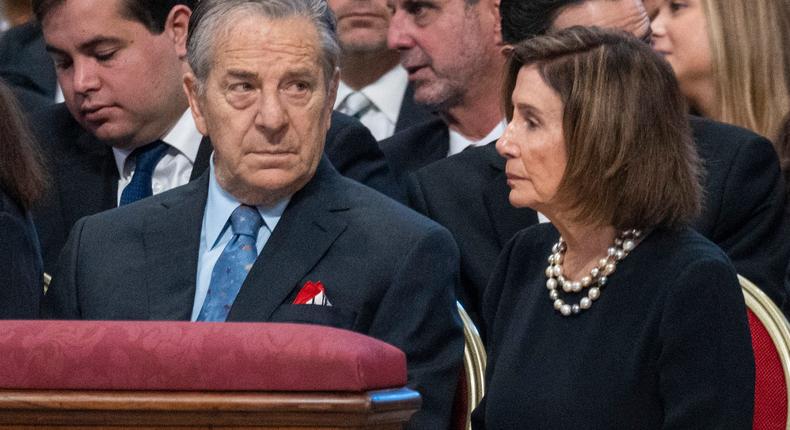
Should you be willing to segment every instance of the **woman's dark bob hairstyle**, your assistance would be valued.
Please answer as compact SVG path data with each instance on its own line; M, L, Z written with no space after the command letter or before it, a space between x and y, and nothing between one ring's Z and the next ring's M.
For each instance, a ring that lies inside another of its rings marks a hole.
M573 213L575 221L599 225L611 225L619 229L661 226L675 228L688 224L699 214L701 199L701 167L691 134L686 105L670 66L643 42L625 33L595 28L572 27L554 33L529 39L514 46L509 54L502 99L508 120L512 119L513 106L511 99L520 70L524 67L536 67L546 84L558 94L563 104L563 130L568 160L557 196L558 201L566 202Z

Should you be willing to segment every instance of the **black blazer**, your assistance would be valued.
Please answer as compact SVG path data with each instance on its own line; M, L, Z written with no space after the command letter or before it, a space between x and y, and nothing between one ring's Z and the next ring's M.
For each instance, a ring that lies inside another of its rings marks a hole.
M483 317L486 322L488 360L485 397L473 414L473 429L517 429L752 429L754 397L754 361L743 295L730 262L719 248L688 227L677 231L656 228L622 261L591 308L575 316L563 317L553 307L546 286L547 257L559 234L551 225L545 224L522 230L506 245L494 270L484 300ZM571 303L577 303L580 297L560 294Z
M442 224L453 233L461 253L461 290L457 294L474 320L479 322L479 307L482 303L484 288L501 250L517 231L538 221L536 212L529 208L517 209L510 205L508 200L509 190L504 173L504 159L498 155L493 142L487 146L471 148L415 172L406 178L408 200L411 207Z
M42 262L37 235L30 216L2 190L0 190L0 319L18 319L37 318L39 311L39 305L43 292L43 279Z
M10 85L27 112L32 112L47 106L54 104L57 80L52 59L46 51L40 25L36 20L13 28L4 33L0 39L0 77Z
M438 117L429 110L429 109L422 105L418 104L414 101L414 90L412 85L410 82L405 90L394 132L396 133L421 123L422 123Z
M449 150L449 129L442 119L437 117L406 129L378 143L385 155L392 171L399 184L404 185L408 174L433 162L446 158Z
M63 104L57 104L31 116L31 124L36 132L44 152L49 156L50 171L54 179L51 191L34 210L34 218L42 244L45 271L51 273L72 226L79 218L117 207L117 184L119 177L111 147L97 139L76 122ZM356 120L339 113L333 113L331 127L327 135L325 151L331 162L336 163L340 172L363 183L402 200L402 195L391 176L387 164L374 139L367 129ZM208 167L212 148L209 140L205 137L200 145L191 176L191 181L200 176Z
M324 157L313 180L294 195L241 288L229 314L228 321L261 321L314 323L352 330L381 339L402 349L407 355L410 384L423 394L423 406L411 422L411 429L446 429L463 352L462 334L454 308L454 292L458 269L458 252L449 232L432 221L366 187L339 175ZM44 303L45 316L59 318L126 320L189 320L193 308L201 230L209 180L207 172L195 182L138 202L81 219L74 227ZM307 281L322 282L332 307L290 304Z
M693 224L694 228L725 251L739 272L760 286L780 306L788 295L783 284L784 271L790 256L790 241L786 240L787 220L783 217L784 199L784 186L776 153L769 141L745 129L691 116L691 123L698 153L707 172L703 180L704 197L702 213ZM410 206L448 228L454 235L460 247L462 259L461 280L467 307L478 313L484 290L495 260L505 242L517 231L538 222L533 210L527 208L515 209L508 203L509 190L504 173L504 163L492 143L483 147L470 149L419 170L408 180L407 193Z

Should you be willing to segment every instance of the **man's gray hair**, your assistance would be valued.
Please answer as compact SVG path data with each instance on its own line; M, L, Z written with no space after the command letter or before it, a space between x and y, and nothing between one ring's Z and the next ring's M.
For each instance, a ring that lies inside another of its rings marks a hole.
M335 17L325 0L200 0L190 19L187 43L187 55L189 64L198 81L198 91L202 93L215 56L214 45L220 34L231 31L234 20L241 16L258 15L271 20L295 17L304 17L314 24L318 34L321 50L325 81L328 85L339 63L340 48L337 36Z

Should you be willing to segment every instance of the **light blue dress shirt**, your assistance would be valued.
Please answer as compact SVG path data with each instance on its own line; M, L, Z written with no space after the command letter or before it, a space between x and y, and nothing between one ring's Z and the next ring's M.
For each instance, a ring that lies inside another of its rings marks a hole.
M195 300L191 317L191 321L196 321L205 300L208 290L213 269L223 250L233 236L229 220L231 214L241 203L220 187L216 179L213 156L210 162L210 174L207 200L203 220L200 241ZM289 196L271 207L256 206L264 222L259 231L256 242L256 249L259 256L290 200Z

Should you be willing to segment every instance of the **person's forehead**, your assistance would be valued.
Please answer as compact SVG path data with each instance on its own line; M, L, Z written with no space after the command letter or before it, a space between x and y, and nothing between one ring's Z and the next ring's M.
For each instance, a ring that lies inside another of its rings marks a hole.
M317 62L320 56L319 36L316 27L305 17L293 17L274 19L254 15L245 17L237 21L227 25L219 33L215 53L217 62L222 62L264 57L275 57L287 62L302 61Z
M74 50L90 51L97 46L104 43L116 43L130 44L135 43L149 51L158 49L150 45L148 38L157 36L140 22L122 15L121 10L120 0L111 0L104 2L92 0L69 0L52 9L45 17L42 23L42 32L49 50L69 51ZM156 54L167 55L163 51Z
M562 9L552 23L552 28L561 29L577 25L584 26L595 26L605 28L613 28L623 30L640 37L646 31L650 24L642 0L588 0L581 3L569 6Z
M105 20L114 20L135 21L123 13L125 12L123 0L66 0L53 6L46 14L43 18L43 24L56 17L68 16L76 20L83 21L86 19L95 19L91 17L101 17Z
M550 94L556 96L555 92L545 81L540 72L538 65L530 64L520 68L517 75L514 90L512 96L512 100L514 104L528 104L543 109L547 109L553 105L555 100L547 99L546 96Z

